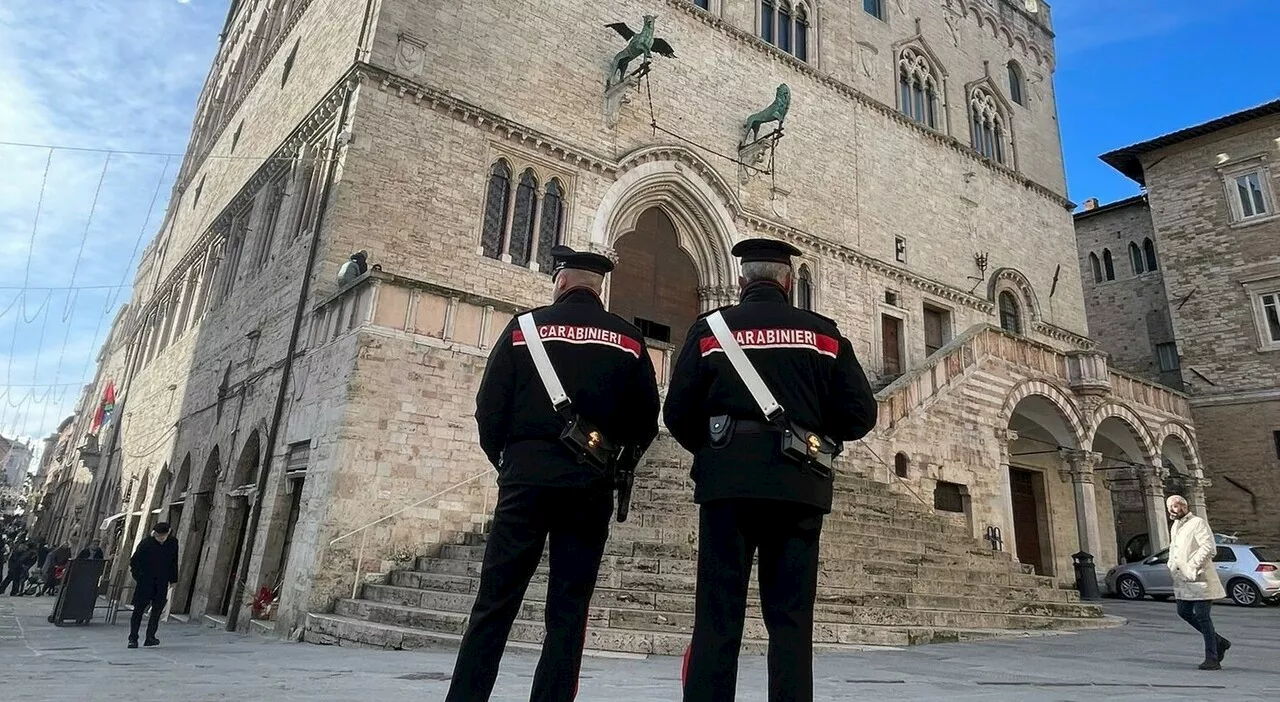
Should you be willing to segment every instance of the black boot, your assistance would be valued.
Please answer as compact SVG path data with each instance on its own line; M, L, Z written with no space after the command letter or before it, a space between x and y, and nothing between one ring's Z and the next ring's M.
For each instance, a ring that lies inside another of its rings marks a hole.
M1218 635L1217 640L1218 658L1219 662L1225 660L1226 653L1231 646L1231 642L1223 637L1219 636Z
M1205 661L1197 667L1201 670L1220 670L1221 666L1219 661L1211 658L1206 658Z

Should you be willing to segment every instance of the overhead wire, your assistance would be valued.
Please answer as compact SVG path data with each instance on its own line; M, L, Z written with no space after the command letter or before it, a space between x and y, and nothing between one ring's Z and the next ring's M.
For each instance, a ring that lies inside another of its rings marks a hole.
M97 209L104 182L111 162L112 154L107 153L97 182L78 251L74 261L69 283L74 287L89 235ZM54 386L61 375L61 368L74 324L75 301L79 298L76 290L67 290L67 299L64 305L62 320L66 325L63 341L55 364L54 377ZM50 403L42 400L42 408L38 427L42 428L47 417ZM93 344L96 340L97 331L96 329L90 345L91 359L93 356ZM52 386L45 391L48 393L54 391ZM101 317L98 324L101 326Z

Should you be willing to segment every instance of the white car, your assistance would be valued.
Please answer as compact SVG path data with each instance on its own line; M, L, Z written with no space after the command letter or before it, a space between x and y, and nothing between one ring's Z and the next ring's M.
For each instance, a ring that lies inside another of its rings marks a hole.
M1255 606L1280 600L1280 566L1265 547L1233 543L1221 543L1221 536L1213 562L1230 599L1240 606ZM1128 563L1111 568L1104 577L1108 591L1124 599L1137 600L1149 596L1158 600L1166 600L1173 596L1173 585L1171 575L1167 567L1168 548L1138 562Z

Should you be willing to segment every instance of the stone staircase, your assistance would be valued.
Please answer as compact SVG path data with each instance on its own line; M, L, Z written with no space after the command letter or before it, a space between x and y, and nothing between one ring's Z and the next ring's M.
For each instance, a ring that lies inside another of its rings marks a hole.
M834 508L824 524L814 635L817 651L977 640L1024 633L1102 627L1119 623L1096 606L1080 603L1075 592L1057 588L1053 579L1027 573L1005 553L996 551L970 535L967 527L882 483L844 472L838 478ZM590 612L587 645L589 649L644 654L680 655L692 631L696 564L697 512L688 475L689 457L668 437L659 437L638 472L631 517L625 525L614 522ZM484 545L483 534L465 534L460 543L443 546L437 555L418 558L412 569L391 573L384 584L364 584L360 598L339 600L332 613L308 615L305 641L404 649L456 643L462 636L478 584ZM513 645L537 645L542 641L546 562L537 571L511 635ZM743 645L744 652L764 652L767 640L753 578Z

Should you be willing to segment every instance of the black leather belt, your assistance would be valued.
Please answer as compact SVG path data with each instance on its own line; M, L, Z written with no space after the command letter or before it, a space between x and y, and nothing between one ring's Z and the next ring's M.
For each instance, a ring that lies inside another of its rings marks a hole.
M737 420L733 420L735 433L757 434L770 433L780 433L785 430L777 424L750 420Z

